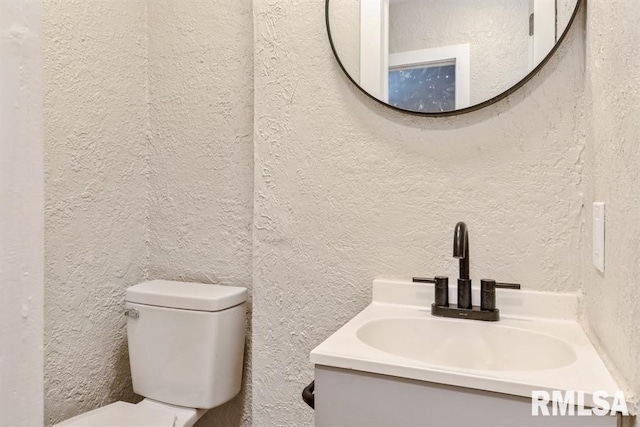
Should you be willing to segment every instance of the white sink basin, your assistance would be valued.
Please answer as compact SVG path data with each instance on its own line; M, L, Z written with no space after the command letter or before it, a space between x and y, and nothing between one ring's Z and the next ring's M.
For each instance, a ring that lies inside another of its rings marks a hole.
M494 322L444 318L431 315L430 310L434 297L433 285L403 281L378 279L374 281L372 303L312 351L311 362L319 365L507 394L530 398L533 390L583 391L587 407L598 390L612 397L619 388L577 320L578 308L578 295L502 289L496 294L496 304L500 311L500 321ZM629 410L634 413L633 397L625 393ZM479 289L473 287L473 299L476 303L480 300ZM450 292L450 302L456 303L455 292Z
M356 333L357 339L379 350L405 358L439 366L488 371L531 371L558 368L573 363L576 359L576 353L568 344L550 336L526 330L503 326L498 323L488 323L472 321L449 320L425 317L415 318L389 318L371 321L361 326Z

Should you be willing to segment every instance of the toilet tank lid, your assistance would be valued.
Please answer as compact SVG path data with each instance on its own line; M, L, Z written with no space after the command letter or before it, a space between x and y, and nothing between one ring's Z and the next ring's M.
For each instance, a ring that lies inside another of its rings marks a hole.
M141 283L128 288L126 292L126 301L135 303L172 308L203 311L220 311L241 304L247 300L247 289L242 287L162 280L154 280Z

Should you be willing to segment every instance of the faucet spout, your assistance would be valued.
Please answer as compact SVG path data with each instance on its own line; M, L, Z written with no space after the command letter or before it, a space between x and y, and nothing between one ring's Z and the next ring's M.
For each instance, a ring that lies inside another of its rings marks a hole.
M482 279L480 289L480 306L473 306L472 297L472 281L469 276L469 260L470 256L469 245L469 235L467 225L461 221L455 225L453 244L453 257L458 259L460 272L457 282L457 302L450 304L448 300L448 278L441 276L435 277L434 279L414 278L414 282L427 282L435 284L435 300L431 307L431 313L435 316L491 321L496 321L500 318L495 299L495 289L500 288L520 289L520 285L515 283L502 283L489 279Z
M454 232L453 249L453 257L459 259L459 279L469 279L469 247L468 230L466 224L461 221L456 224Z

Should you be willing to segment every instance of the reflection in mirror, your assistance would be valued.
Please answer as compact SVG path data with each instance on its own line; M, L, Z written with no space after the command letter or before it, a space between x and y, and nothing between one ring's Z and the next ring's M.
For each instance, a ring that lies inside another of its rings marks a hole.
M336 55L347 73L360 88L380 101L399 109L420 113L435 113L452 112L481 104L507 91L522 80L538 66L552 50L570 23L577 7L578 0L329 0L327 4L327 17L330 34Z

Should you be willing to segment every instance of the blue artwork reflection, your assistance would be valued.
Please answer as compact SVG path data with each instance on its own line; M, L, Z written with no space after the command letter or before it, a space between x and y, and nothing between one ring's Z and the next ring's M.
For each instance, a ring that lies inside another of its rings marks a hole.
M401 70L389 70L389 104L407 110L422 112L435 112L450 111L455 109L455 64L450 65L434 66Z

